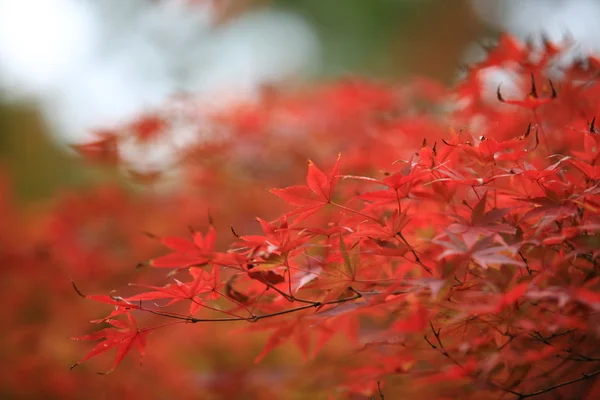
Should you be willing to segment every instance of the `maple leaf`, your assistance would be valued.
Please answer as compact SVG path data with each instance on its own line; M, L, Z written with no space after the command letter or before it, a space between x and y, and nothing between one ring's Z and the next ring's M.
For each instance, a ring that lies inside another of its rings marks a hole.
M397 235L410 223L411 219L408 215L409 207L407 207L402 211L395 209L389 218L387 218L383 226L380 224L369 221L361 225L359 230L351 234L351 236L361 237L382 238L390 239L391 238L397 238Z
M587 163L583 161L575 160L570 160L571 165L576 168L584 174L588 179L592 180L596 180L600 179L600 165L594 165Z
M530 155L530 151L536 148L539 139L538 134L538 130L536 130L534 144L533 148L527 148L525 141L530 135L532 126L530 122L524 134L516 138L500 141L492 137L481 136L475 139L471 138L463 143L458 143L456 136L453 142L442 141L448 146L458 148L470 156L477 158L481 163L495 163L499 161L519 161Z
M319 277L322 270L322 266L314 266L307 270L302 270L298 271L294 274L292 286L292 293L297 293L301 289Z
M71 338L74 340L96 340L103 339L103 341L97 345L83 358L71 366L71 369L84 362L111 349L116 348L117 352L113 365L109 371L99 374L109 374L119 365L127 354L135 347L138 351L142 359L144 355L147 340L147 336L151 333L151 329L146 328L142 329L138 328L137 322L131 314L127 314L127 321L111 320L105 321L113 327L111 328L106 328L88 335Z
M421 165L417 163L413 163L411 158L400 171L395 173L380 180L364 176L346 175L342 177L345 179L353 179L385 186L389 189L379 189L358 195L357 198L365 201L372 202L371 206L365 208L364 211L391 203L398 203L403 198L409 197L413 188L418 186L427 177L431 175L432 171L444 166L440 164L434 166L425 168Z
M515 198L515 200L531 203L537 205L525 213L521 218L520 223L530 218L541 216L539 224L540 226L539 230L554 221L563 219L577 214L578 208L574 198L569 197L568 192L558 193L548 188L544 188L547 195L542 197L520 198Z
M473 207L470 220L467 219L457 214L450 214L450 217L458 222L447 227L448 231L456 234L461 233L468 233L472 235L478 235L489 236L495 233L501 233L514 234L517 228L505 223L498 223L513 209L509 208L495 208L486 212L487 196L487 190L474 207Z
M296 223L310 216L332 201L333 191L339 179L339 164L341 155L338 155L337 159L329 175L327 175L323 172L309 159L308 171L306 180L307 184L302 186L293 186L281 189L270 189L271 193L281 198L288 203L299 208L286 215L296 215L295 221Z
M422 179L431 174L431 170L429 168L425 169L413 165L409 165L401 171L384 178L382 183L394 190L402 190L403 194L408 194L410 187L422 181Z
M254 253L261 249L268 254L274 253L290 255L306 242L307 238L300 238L292 239L286 216L284 216L280 225L277 226L260 218L255 218L260 224L265 234L264 236L255 235L241 236L240 239L242 239L245 245L248 244L254 248Z
M482 268L486 269L491 265L506 264L524 267L525 265L523 262L510 257L507 254L515 255L517 249L513 246L508 246L504 244L496 245L496 234L479 239L475 236L465 234L461 234L462 238L446 230L446 234L451 241L444 241L437 239L432 240L433 243L443 246L446 249L438 256L438 260L442 260L446 257L455 255L468 257L479 264Z
M166 237L161 239L162 244L175 251L173 253L153 259L150 264L155 267L189 267L195 265L202 265L208 263L211 259L215 248L216 236L216 231L211 224L205 237L200 231L193 234L193 242L187 239L176 237Z
M529 156L531 150L535 149L539 140L538 129L536 129L534 137L534 144L533 148L527 148L524 141L529 137L532 130L532 124L529 123L525 133L519 137L503 141L498 141L493 138L485 137L482 136L477 147L480 153L480 157L482 160L493 161L519 161ZM463 146L462 148L466 150L470 148Z
M578 159L593 166L597 164L600 159L600 129L596 127L596 118L594 117L589 125L586 122L587 130L583 131L583 151L573 150L570 152Z
M571 159L568 157L562 157L559 161L541 170L537 169L532 165L525 162L523 163L524 169L513 168L513 173L520 175L532 180L537 181L558 175L562 171L558 167L564 162Z
M115 308L107 317L100 319L90 321L93 323L107 322L105 321L112 319L117 316L123 314L129 314L131 310L139 309L140 306L132 303L127 299L122 298L117 296L99 295L86 295L82 293L76 285L74 281L71 281L73 287L77 294L82 297L88 299L107 304L115 306Z
M358 276L364 271L361 264L361 259L364 255L360 248L360 241L354 242L350 248L346 245L346 240L351 239L350 237L343 238L341 234L337 238L337 243L332 241L331 245L336 247L336 250L328 254L328 258L324 264L327 268L323 270L322 274L310 288L322 290L326 292L325 296L321 302L324 303L335 300L339 298L346 293L350 292L348 288L356 281Z
M182 268L194 266L201 266L209 263L213 263L221 265L238 265L245 262L245 258L237 254L231 253L221 253L215 252L216 238L216 230L211 224L207 232L204 236L201 232L193 232L193 240L177 237L165 237L161 239L161 243L175 252L150 260L150 265L159 268Z
M191 282L184 283L176 279L173 279L174 283L169 284L163 287L159 287L139 284L131 284L134 286L152 289L154 291L137 294L127 298L127 302L132 302L148 300L171 299L165 306L170 306L182 300L188 300L191 302L189 311L190 315L194 315L203 305L203 302L199 295L213 292L213 288L207 283L214 280L214 274L218 274L218 267L214 266L211 274L197 268L190 268L189 272L193 279Z

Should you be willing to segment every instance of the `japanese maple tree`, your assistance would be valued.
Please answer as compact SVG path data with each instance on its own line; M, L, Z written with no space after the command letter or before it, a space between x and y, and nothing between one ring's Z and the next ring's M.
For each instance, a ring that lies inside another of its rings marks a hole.
M159 238L173 252L150 260L149 267L173 269L166 285L145 286L149 291L122 297L82 296L113 305L115 311L102 321L113 325L79 339L104 339L81 362L117 346L115 367L134 346L143 354L147 333L177 324L236 323L234 330L271 332L256 362L290 341L316 370L338 369L320 390L373 395L387 393L447 393L522 399L552 392L577 393L598 393L587 386L600 371L598 339L600 219L597 116L600 93L598 62L592 57L556 72L555 61L566 48L545 42L542 48L529 47L505 36L485 61L473 66L465 80L448 94L440 90L430 101L441 104L454 97L462 105L442 116L411 113L411 103L422 94L418 90L401 93L364 82L346 82L337 87L300 95L277 94L266 109L261 104L215 118L234 132L229 149L233 151L254 141L269 144L261 149L261 158L283 165L302 141L331 167L325 168L309 160L305 184L270 190L289 207L271 222L259 218L257 228L235 226L230 246L215 246L217 232L211 223L206 234L193 231L192 240L182 237ZM484 102L479 70L517 64L524 98L506 98L497 87L497 104ZM355 346L342 366L327 356L327 346L339 331ZM277 117L283 111L291 116L283 123ZM282 136L281 131L293 131L295 135ZM233 162L243 169L244 159ZM134 315L145 325L138 328ZM103 137L94 146L109 142Z
M299 377L284 377L275 389L257 390L253 398L282 398L282 393L313 393L316 398L401 398L530 398L564 394L565 398L596 398L600 392L596 377L600 374L600 131L595 117L600 114L600 61L591 56L572 64L558 63L571 43L533 45L506 36L454 89L419 80L400 88L362 81L349 81L293 93L270 90L258 104L248 104L211 115L213 125L228 132L227 139L181 149L182 192L169 199L156 199L149 213L128 222L121 232L130 248L163 246L163 254L139 250L138 268L132 263L129 286L116 279L110 295L92 293L93 277L77 277L73 293L105 308L108 314L93 321L99 329L74 339L100 341L72 367L113 350L113 361L104 370L94 364L93 370L112 373L135 348L140 356L166 350L152 344L178 330L177 338L201 337L233 347L258 337L263 347L246 358L260 365L285 349L296 348L307 367ZM77 149L90 159L123 167L118 147L130 135L138 135L142 141L161 141L169 131L169 117L147 116L121 132L100 133L97 140ZM92 262L71 243L78 221L64 218L54 226L56 256ZM501 87L489 88L481 72L488 68L511 68L523 95L509 98ZM194 346L194 340L173 340L168 347ZM481 93L487 90L496 94L492 103ZM191 224L189 234L182 233L187 221ZM415 104L427 103L426 112Z

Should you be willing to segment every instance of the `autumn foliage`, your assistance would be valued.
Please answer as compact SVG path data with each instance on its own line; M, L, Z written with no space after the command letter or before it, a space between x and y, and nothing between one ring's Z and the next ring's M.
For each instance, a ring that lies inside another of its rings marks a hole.
M190 111L188 123L220 134L178 150L179 190L174 194L130 194L112 187L65 197L44 214L42 228L1 233L3 263L32 271L51 264L62 272L48 276L63 282L60 297L47 300L105 313L93 319L94 328L73 339L93 342L70 374L84 380L97 371L115 374L101 379L107 383L122 371L166 371L160 382L189 389L176 397L205 398L490 398L519 399L561 395L565 398L596 398L599 394L600 336L600 122L600 60L591 56L564 63L571 43L525 45L506 35L453 89L419 78L400 87L354 80L294 93L265 89L261 102L236 106L197 122ZM120 144L134 136L141 149L160 140L170 141L172 114L167 109L124 128L123 132L101 132L97 141L77 148L88 159L124 168L151 188L162 180L162 171L138 172L119 157ZM196 351L194 358L210 353L211 346L234 355L237 373L194 379L189 377L211 368L184 364L181 354ZM495 68L510 68L514 90L490 86L484 74ZM142 377L129 383L131 393L145 391ZM142 366L124 363L136 354L149 357ZM110 351L112 360L87 361ZM71 333L82 328L70 319ZM17 279L22 270L4 273ZM31 242L40 250L33 256Z

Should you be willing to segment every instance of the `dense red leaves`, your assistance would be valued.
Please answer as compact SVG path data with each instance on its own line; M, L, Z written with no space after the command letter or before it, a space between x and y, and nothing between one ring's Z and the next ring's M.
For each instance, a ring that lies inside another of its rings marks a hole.
M231 126L233 140L217 156L227 160L215 173L206 195L231 180L237 197L259 187L286 186L290 176L304 173L307 153L321 165L334 162L328 173L309 160L305 184L270 190L286 205L261 201L255 208L275 220L243 218L235 227L249 234L236 234L230 249L217 252L216 229L211 225L206 233L192 232L192 238L166 237L160 241L173 252L150 261L152 267L173 268L173 275L188 267L192 280L170 278L168 285L133 284L151 290L123 298L85 296L116 307L108 321L121 314L147 315L147 326L152 327L151 318L194 324L192 331L204 322L254 323L242 332L269 330L263 350L254 353L258 362L289 342L307 359L319 357L310 367L315 376L340 360L332 341L350 355L342 373L327 375L325 390L340 387L365 395L374 395L378 381L386 381L385 390L411 393L395 376L406 375L433 388L469 384L495 398L509 394L523 397L552 386L568 367L600 360L597 352L599 296L598 266L600 225L599 139L594 117L600 113L600 86L596 70L552 65L564 47L544 41L538 50L505 36L485 61L475 66L451 95L465 105L439 118L410 106L422 84L404 92L361 83L345 83L318 92L289 95L273 92L260 105L217 117L220 124ZM491 96L513 108L489 103L481 71L489 67L512 68L525 98L509 98L493 87ZM131 348L142 343L142 331L130 325L115 326L93 336L118 349L116 365ZM421 96L438 106L448 106L445 90L429 90ZM224 216L248 203L237 199L213 205ZM550 66L563 69L562 79L548 80ZM151 124L136 131L156 134L159 128ZM341 329L350 343L332 339ZM101 346L87 355L86 360L104 351ZM359 346L359 352L350 354L349 345ZM235 341L248 338L236 330ZM175 303L185 304L183 313Z

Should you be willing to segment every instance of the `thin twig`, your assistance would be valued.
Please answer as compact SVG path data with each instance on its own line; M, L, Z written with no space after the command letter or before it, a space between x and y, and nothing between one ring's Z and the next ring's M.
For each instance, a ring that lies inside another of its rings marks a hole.
M364 296L361 293L349 286L348 290L356 294L351 297L329 301L324 303L320 302L312 302L306 305L277 312L267 314L259 315L252 314L249 318L241 317L213 318L198 318L170 312L146 309L140 304L139 306L123 301L123 306L129 306L140 311L147 312L155 315L178 320L190 323L211 322L229 322L240 321L255 322L259 320L301 311L312 308L320 308L324 306L344 303L358 299ZM72 280L72 286L79 296L86 298L88 297L80 291ZM221 310L215 310L221 312Z
M516 395L519 400L540 395L551 391L559 388L565 386L585 380L594 376L600 374L600 369L587 374L583 373L581 377L577 378L567 381L533 392L529 393L521 393L511 392Z
M377 382L378 391L380 398L380 400L384 400L384 396L382 391L381 388L380 381Z

